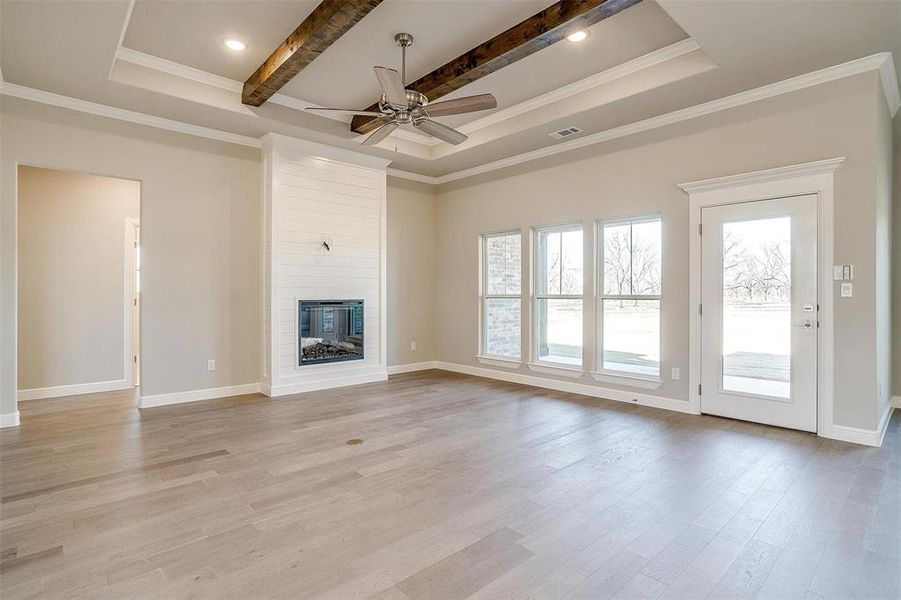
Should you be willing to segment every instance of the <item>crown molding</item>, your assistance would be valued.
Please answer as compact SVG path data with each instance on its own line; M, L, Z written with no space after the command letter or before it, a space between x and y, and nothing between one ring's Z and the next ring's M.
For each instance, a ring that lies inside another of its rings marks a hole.
M695 51L701 48L693 38L688 38L638 57L541 95L501 110L461 126L459 130L465 133L471 133L511 118L540 108L594 88Z
M251 137L138 112L100 104L36 89L5 82L0 82L0 94L8 96L110 118L210 139L239 145L260 148L260 139Z
M279 155L285 156L289 159L296 157L307 157L327 161L353 165L385 172L391 160L382 157L303 139L271 132L263 136L261 140L263 147L277 151Z
M582 137L441 176L428 176L396 169L388 169L389 175L434 185L439 185L520 164L707 115L877 69L880 74L881 86L890 109L897 110L899 104L897 78L891 53L879 53L708 102ZM112 107L0 81L0 94L112 118L245 146L260 147L259 139L146 114Z
M725 97L579 138L492 162L433 178L432 184L439 185L543 158L561 153L666 126L793 92L873 70L891 72L887 77L892 81L895 71L891 53L885 52L854 60ZM883 91L891 106L891 91L883 85Z
M133 13L135 2L137 0L129 0L129 1L123 24L120 30L120 34L118 39L117 50L123 47L124 42ZM116 63L117 53L114 53L112 60L111 59L108 75L108 79L112 79L112 74Z
M125 47L120 46L115 53L115 59L165 73L180 78L218 88L236 94L236 101L240 104L240 96L244 83L205 71ZM307 108L322 108L319 105L277 92L267 101L275 104L302 111ZM332 114L322 114L318 116L350 124L350 118Z
M229 91L241 93L243 86L240 82L205 71L122 46L120 46L115 52L115 59L159 71L182 78L212 86Z
M387 175L400 178L434 185L437 178L432 176L415 173L398 169L390 168L387 169Z
M693 194L720 189L768 182L810 175L834 172L846 159L845 156L829 159L794 165L774 168L758 171L677 184L686 193Z
M470 135L477 131L589 90L700 49L696 41L690 37L680 41L530 99L497 111L458 127L461 132ZM241 82L119 45L115 55L116 59L181 78L239 94L244 86ZM268 102L299 110L307 108L320 108L322 106L277 92ZM419 144L429 149L445 142L398 128L392 135ZM349 117L320 112L319 117L350 123Z
M889 56L879 67L879 72L883 90L890 113L893 118L901 106L901 92L899 92L899 85L893 59L891 53L885 53Z
M701 49L698 43L691 37L651 52L582 79L555 89L546 93L494 112L488 115L457 127L464 134L471 135L475 132L520 115L546 106L662 63ZM440 140L433 138L424 138L403 130L400 137L431 147L444 143Z

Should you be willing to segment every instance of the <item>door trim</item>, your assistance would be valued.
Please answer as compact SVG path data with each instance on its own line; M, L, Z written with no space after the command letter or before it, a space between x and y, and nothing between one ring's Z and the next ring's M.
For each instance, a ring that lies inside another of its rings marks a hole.
M135 276L135 250L136 230L139 226L140 219L126 216L124 227L125 232L124 239L125 284L124 293L124 329L125 333L124 340L124 378L127 389L135 386L134 375L134 320Z
M829 275L832 271L834 232L834 172L845 160L845 156L831 159L679 184L680 188L689 195L689 237L690 241L689 302L689 404L692 412L700 414L701 405L700 382L701 359L701 319L699 312L701 297L701 208L802 195L816 194L818 207L817 241L820 273L817 292L820 303L817 360L817 435L834 439L833 422L833 370L834 354L833 305L834 299L832 279Z

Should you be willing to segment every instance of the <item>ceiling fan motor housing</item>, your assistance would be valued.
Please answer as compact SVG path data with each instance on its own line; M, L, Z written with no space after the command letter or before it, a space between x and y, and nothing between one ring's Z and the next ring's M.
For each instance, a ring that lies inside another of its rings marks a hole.
M381 112L388 116L394 116L397 120L399 124L405 124L417 120L426 116L424 108L428 103L428 98L424 95L418 92L411 90L405 91L407 105L402 107L390 103L383 93L378 104Z

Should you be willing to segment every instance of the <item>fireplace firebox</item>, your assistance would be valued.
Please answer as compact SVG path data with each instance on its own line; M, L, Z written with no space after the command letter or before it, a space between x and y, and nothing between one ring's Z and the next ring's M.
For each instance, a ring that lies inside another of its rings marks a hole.
M364 359L364 321L363 300L334 300L314 301L298 300L298 324L299 348L298 366Z

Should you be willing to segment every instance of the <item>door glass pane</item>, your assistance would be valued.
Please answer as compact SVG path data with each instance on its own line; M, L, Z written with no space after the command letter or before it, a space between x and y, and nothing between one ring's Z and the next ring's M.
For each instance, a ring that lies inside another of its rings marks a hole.
M539 333L538 356L539 360L580 366L582 362L582 301L578 299L539 299L537 304L538 312L538 327Z
M722 390L785 398L790 398L791 341L791 217L781 217L723 223L723 289Z
M486 303L486 353L493 356L519 357L521 346L520 334L521 328L521 300L517 298L487 298Z
M659 377L659 322L660 300L608 299L603 299L603 358L602 367L606 370L620 371L637 375Z

